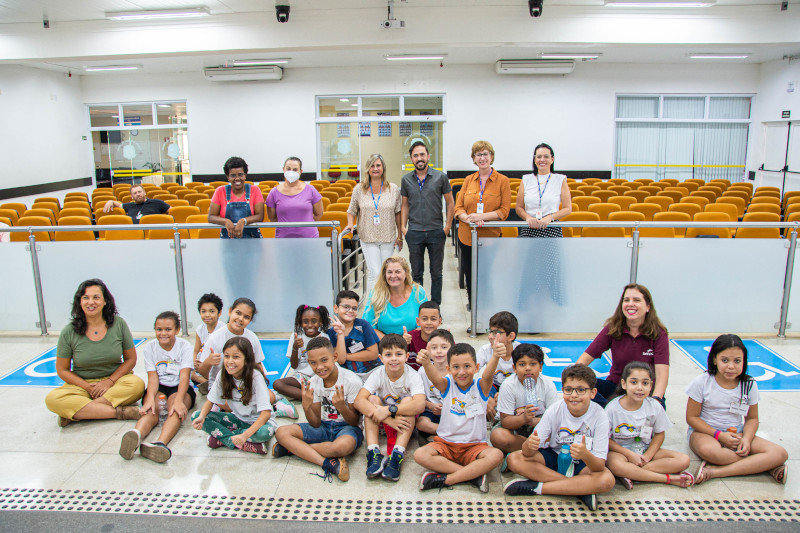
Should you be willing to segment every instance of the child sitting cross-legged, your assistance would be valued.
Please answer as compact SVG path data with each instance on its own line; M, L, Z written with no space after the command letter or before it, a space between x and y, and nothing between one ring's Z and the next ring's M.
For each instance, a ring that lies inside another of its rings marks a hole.
M406 364L408 356L406 343L402 336L395 334L387 334L380 341L379 350L382 366L372 371L357 396L355 406L364 416L364 423L367 446L367 478L374 478L380 475L385 479L393 481L399 480L401 467L405 451L414 429L415 417L423 411L425 406L425 394L422 380L418 373ZM380 452L378 441L380 423L397 431L396 443L390 457L386 460Z
M308 363L314 374L307 385L302 382L302 405L308 422L282 426L276 432L277 441L271 454L276 458L294 454L323 468L323 479L335 475L342 481L349 481L349 469L345 457L353 453L363 441L363 433L359 426L361 416L353 405L362 385L361 379L354 373L337 365L333 346L328 338L319 336L310 340L307 346Z
M430 380L443 394L443 407L435 441L417 449L413 457L418 464L433 471L424 474L419 485L421 490L446 487L465 482L473 483L482 492L488 492L487 473L499 466L504 455L499 449L488 447L487 440L486 411L494 374L499 358L495 351L490 358L482 377L476 380L478 368L474 347L465 343L457 343L447 353L450 375L445 377L438 375L426 350L417 353L417 359L430 376Z
M537 427L523 445L521 450L510 454L507 460L509 469L523 477L507 483L504 490L507 495L534 495L545 494L578 496L592 511L597 509L596 494L611 491L615 483L614 475L605 467L608 452L609 430L608 417L603 409L591 400L597 393L595 372L581 363L564 368L562 375L563 399L547 409Z

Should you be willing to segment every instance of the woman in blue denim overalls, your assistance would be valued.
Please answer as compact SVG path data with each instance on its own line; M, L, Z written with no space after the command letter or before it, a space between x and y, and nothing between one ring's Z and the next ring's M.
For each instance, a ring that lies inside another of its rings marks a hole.
M258 228L246 228L248 224L263 222L264 218L264 200L260 189L245 183L247 176L248 168L247 164L242 158L234 156L228 159L224 166L224 172L230 184L218 188L213 195L209 209L208 222L224 226L219 237L224 238L261 238L261 234Z

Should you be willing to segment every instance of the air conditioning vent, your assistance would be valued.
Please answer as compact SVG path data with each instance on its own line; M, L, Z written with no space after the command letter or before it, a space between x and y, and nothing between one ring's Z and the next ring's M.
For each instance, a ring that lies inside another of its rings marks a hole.
M233 67L217 66L215 67L208 67L204 69L205 78L211 81L244 81L267 80L281 80L283 69L278 66L261 66Z
M575 61L571 60L556 60L534 59L532 60L501 60L496 62L496 73L503 75L513 74L520 75L565 75L571 73L574 69Z

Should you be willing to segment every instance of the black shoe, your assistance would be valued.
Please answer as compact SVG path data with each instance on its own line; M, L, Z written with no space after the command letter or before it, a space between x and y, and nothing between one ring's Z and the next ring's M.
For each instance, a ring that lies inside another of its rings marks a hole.
M537 482L522 478L518 478L506 484L504 488L504 492L506 495L517 496L537 496L535 490L539 482Z
M272 449L272 456L275 458L279 458L294 455L290 452L283 446L280 443L276 442Z
M441 489L446 487L445 482L447 475L434 472L426 472L422 477L420 483L420 490L428 490L437 488Z
M592 511L597 511L597 499L595 494L589 494L591 495L579 496L579 499Z
M489 489L487 478L486 474L482 475L473 479L468 482L473 485L479 489L483 493L488 493Z
M140 452L142 456L157 463L165 463L171 456L171 451L167 446L160 442L146 443L141 443Z

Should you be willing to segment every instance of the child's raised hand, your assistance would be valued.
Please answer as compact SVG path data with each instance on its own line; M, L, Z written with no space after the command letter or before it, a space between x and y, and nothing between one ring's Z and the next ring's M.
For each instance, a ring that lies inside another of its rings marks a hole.
M314 396L314 389L310 387L308 383L307 384L304 379L301 383L301 400L303 405L309 407L313 404Z
M501 359L508 360L510 356L507 352L505 344L498 341L493 346L493 353L497 355Z
M402 335L406 342L409 346L412 341L412 338L410 334L407 331L407 329L404 325L403 328L403 333Z
M340 321L336 315L333 315L332 323L332 327L338 336L344 335L344 326L341 321Z
M339 385L335 387L334 393L331 399L332 404L339 410L343 409L343 405L346 401L346 397L344 391L344 385Z
M540 446L541 442L540 438L536 429L532 434L527 438L523 444L522 448L523 454L530 456L538 450Z
M587 451L586 444L585 445L586 436L581 434L581 441L577 443L573 442L570 447L570 453L573 459L583 460Z
M299 335L296 334L294 343L293 344L293 348L297 350L298 350L302 349L304 345L303 338Z
M217 353L212 349L210 349L210 352L208 358L209 361L212 366L218 366L222 360L221 355L222 354Z
M422 349L417 353L416 358L418 364L424 366L431 362L431 358L426 349Z

